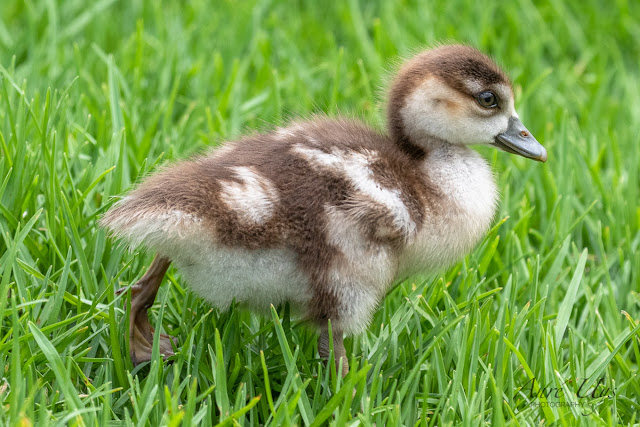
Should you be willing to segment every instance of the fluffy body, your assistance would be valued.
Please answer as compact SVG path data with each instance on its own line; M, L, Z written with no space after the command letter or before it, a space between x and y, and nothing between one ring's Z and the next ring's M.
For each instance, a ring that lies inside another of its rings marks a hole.
M223 151L172 166L151 177L117 205L103 219L103 224L133 247L141 245L172 260L194 292L220 309L225 309L234 300L258 311L288 301L299 313L320 325L328 319L347 334L363 332L380 301L397 280L417 272L430 272L453 263L472 248L483 235L493 219L497 193L488 165L476 152L466 147L443 145L432 150L429 156L417 162L395 147L389 139L353 120L318 118L311 121L233 142Z
M400 69L389 91L387 136L353 119L320 117L293 123L268 133L247 136L205 156L172 165L150 177L106 214L101 224L134 247L142 245L159 254L148 276L155 290L170 261L175 263L194 292L223 310L234 300L258 311L285 302L322 329L319 353L328 358L327 320L331 320L334 330L350 334L364 331L381 299L394 284L412 274L432 272L447 267L469 252L483 237L494 217L498 196L492 173L484 160L468 145L486 144L544 162L547 153L524 127L515 111L511 82L495 63L478 51L466 46L445 46L417 55ZM156 295L150 291L136 303L136 317ZM147 336L151 336L144 312L135 323ZM341 334L333 344L345 356ZM146 358L148 342L138 340ZM145 281L136 290L149 286Z

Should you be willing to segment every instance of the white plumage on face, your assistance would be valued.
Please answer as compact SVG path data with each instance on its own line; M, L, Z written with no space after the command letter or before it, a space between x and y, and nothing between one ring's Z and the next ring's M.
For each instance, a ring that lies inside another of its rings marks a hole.
M458 145L491 144L497 135L507 131L509 118L515 115L513 98L510 88L503 84L495 85L491 88L483 87L479 82L472 80L465 82L469 90L475 93L492 92L498 99L499 105L495 108L485 108L480 105L476 98L451 87L442 79L436 76L429 76L407 96L406 103L401 113L408 134L417 142L429 137L434 137Z

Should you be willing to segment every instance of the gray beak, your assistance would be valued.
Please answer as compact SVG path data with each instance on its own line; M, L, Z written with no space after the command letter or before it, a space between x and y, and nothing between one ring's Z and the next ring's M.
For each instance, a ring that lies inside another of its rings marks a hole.
M522 123L518 117L513 116L509 120L507 129L504 133L498 134L495 138L493 145L507 152L515 154L542 162L546 162L547 158L547 154L546 150L533 136Z

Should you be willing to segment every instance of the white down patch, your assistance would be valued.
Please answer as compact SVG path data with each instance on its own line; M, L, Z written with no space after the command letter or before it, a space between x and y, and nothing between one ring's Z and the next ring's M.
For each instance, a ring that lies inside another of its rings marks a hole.
M226 310L234 300L241 305L257 311L266 312L272 303L275 306L289 301L295 311L303 310L310 298L311 294L306 276L298 269L295 253L286 249L249 250L237 248L228 248L210 244L195 244L191 242L172 259L193 292L221 310Z
M338 300L338 311L340 315L340 321L334 326L349 334L355 334L363 332L367 327L380 301L392 284L396 268L396 262L386 246L368 240L351 217L344 212L328 205L325 209L327 221L328 242L335 247L342 253L342 257L338 257L329 271L329 284Z
M222 200L227 207L237 212L240 218L248 224L263 224L270 219L273 214L274 206L278 201L278 193L272 182L256 173L255 171L248 167L232 167L235 176L242 182L221 181L222 186L220 195Z
M307 147L299 143L292 149L303 157L311 164L340 174L347 178L359 193L366 196L376 203L388 209L392 215L394 226L408 236L414 233L416 229L416 225L411 218L408 209L402 200L400 190L386 188L376 181L374 174L370 167L370 162L376 160L377 153L372 151L361 152L351 151L345 151L334 148L330 154L321 150Z

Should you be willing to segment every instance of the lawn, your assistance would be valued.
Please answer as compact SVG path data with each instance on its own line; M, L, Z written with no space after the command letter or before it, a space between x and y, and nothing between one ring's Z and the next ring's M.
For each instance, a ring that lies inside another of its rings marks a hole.
M0 417L4 425L260 425L577 425L637 425L640 421L640 174L640 3L634 0L534 1L455 0L447 1L245 1L3 0L0 5L0 234ZM252 129L269 129L294 117L320 113L354 115L383 128L384 85L397 62L422 48L444 41L467 42L492 55L512 76L520 118L550 152L545 165L489 149L479 149L494 166L503 198L493 229L474 252L450 270L400 283L387 297L366 333L345 341L352 369L344 380L317 357L316 336L281 307L262 318L236 308L219 314L189 292L178 271L171 269L152 309L151 321L176 338L182 348L169 364L156 360L134 368L128 356L126 293L116 297L114 290L139 280L154 255L129 251L107 237L96 222L115 199L160 164L202 152Z

